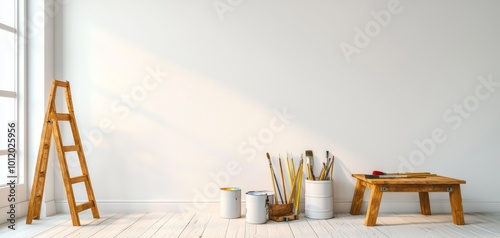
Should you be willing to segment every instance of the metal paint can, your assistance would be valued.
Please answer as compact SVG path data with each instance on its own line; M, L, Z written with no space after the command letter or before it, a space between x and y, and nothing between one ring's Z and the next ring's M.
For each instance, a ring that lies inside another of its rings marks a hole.
M220 188L220 217L230 219L237 218L241 217L241 189L236 187L223 187L225 188Z
M261 224L266 223L268 219L268 211L270 199L268 197L273 196L266 191L250 191L246 193L246 223Z
M268 204L270 205L273 205L274 203L274 193L271 191L265 190L260 191L258 192L263 192L267 194L268 198L268 202L269 200Z

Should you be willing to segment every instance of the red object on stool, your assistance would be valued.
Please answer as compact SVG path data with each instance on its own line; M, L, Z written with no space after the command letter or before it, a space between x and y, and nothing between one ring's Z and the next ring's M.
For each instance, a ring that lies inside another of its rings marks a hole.
M381 171L375 170L372 172L372 175L385 175L385 173Z

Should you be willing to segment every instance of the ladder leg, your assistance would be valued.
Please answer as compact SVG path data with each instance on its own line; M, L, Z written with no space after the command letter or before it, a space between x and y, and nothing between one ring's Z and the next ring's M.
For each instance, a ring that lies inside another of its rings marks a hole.
M94 195L90 177L83 152L84 151L80 151L79 153L79 157L82 170L82 174L86 176L88 178L85 182L85 186L87 194L88 200L93 202L94 204L91 209L94 218L100 218L100 217L97 206L95 197ZM81 152L81 157L80 155Z
M40 217L42 200L43 198L44 186L46 177L46 173L50 148L52 131L52 122L50 119L50 112L55 110L55 105L54 100L56 92L56 84L53 80L49 95L48 104L44 118L44 121L41 138L35 171L28 209L26 220L26 224L31 224L33 219L39 219Z
M76 208L76 202L72 185L68 168L65 154L63 150L61 134L57 119L53 125L54 127L53 134L56 145L61 171L62 176L65 188L72 220L73 226L80 226L80 222L77 209Z
M48 160L48 156L50 151L50 147L52 128L51 122L47 121L44 125L42 132L42 137L38 154L37 160L30 199L28 209L26 220L26 224L31 224L33 219L40 219L41 208L43 196Z
M96 202L90 177L82 144L81 139L77 125L75 116L73 116L70 122L74 143L79 147L78 151L78 155L79 161L81 167L82 175L86 176L85 186L87 194L88 200L89 201L93 202L94 205L91 207L92 213L94 218L100 218ZM73 105L70 86L69 82L65 91L66 102L70 115L74 115L74 110Z

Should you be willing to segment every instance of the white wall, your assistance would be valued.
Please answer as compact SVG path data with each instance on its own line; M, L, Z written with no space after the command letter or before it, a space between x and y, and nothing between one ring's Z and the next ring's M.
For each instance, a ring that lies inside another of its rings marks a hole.
M337 211L348 211L355 181L351 177L351 173L369 173L373 170L394 171L427 171L468 180L462 189L465 211L500 211L500 191L489 184L500 165L500 112L497 108L500 104L500 18L498 1L298 1L132 1L107 1L87 0L57 2L60 11L55 20L55 73L57 78L71 81L76 112L95 191L101 210L187 210L212 210L217 208L218 188L224 186L240 186L243 190L272 189L265 155L268 151L275 157L287 151L297 157L307 149L313 149L319 161L327 149L336 154L335 181L335 202ZM418 211L418 196L414 194L386 194L381 211ZM432 194L433 211L449 211L447 194ZM57 173L55 190L60 209L66 209L64 188ZM69 157L73 173L79 173L73 157ZM354 50L347 58L342 49ZM488 88L484 84L489 78L494 82ZM85 199L83 193L79 192L78 199Z
M25 21L26 27L25 32L21 35L27 49L26 60L27 68L26 72L27 82L27 121L28 136L27 140L28 148L26 152L27 160L27 180L26 182L29 186L27 193L31 193L31 191L40 142L40 136L42 132L44 118L51 81L54 77L54 12L53 8L54 4L54 0L33 0L31 1L26 1L26 13L27 17ZM57 161L54 157L54 149L50 154L49 163L47 168L47 172L41 215L42 217L56 213L55 203L54 179L54 166ZM23 214L27 214L27 203ZM56 175L60 177L60 173Z

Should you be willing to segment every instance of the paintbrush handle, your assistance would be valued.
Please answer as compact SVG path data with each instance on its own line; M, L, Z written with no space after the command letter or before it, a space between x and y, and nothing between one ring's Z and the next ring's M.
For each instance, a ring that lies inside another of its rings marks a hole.
M310 180L310 164L307 164L307 178L306 179Z
M335 159L334 155L332 155L331 164L330 180L333 180L334 172L334 163Z
M290 185L292 183L294 179L294 175L292 174L290 164L288 156L286 158L287 164L287 168Z
M302 158L300 161L299 169L296 176L298 177L298 184L296 184L297 188L296 192L295 190L294 202L294 206L293 210L296 215L300 214L300 206L301 190L303 175L304 174L303 169L304 160Z
M286 187L285 183L283 170L281 158L279 156L279 161L280 171L282 183L284 197L286 202L288 200L287 197L286 191Z
M325 179L331 180L331 176L329 179L328 175L333 176L333 160L331 160L327 166L327 173L325 177Z
M299 176L296 176L293 182L292 187L292 191L291 189L289 200L288 198L287 203L288 205L291 201L293 197L294 193L296 189L297 184L297 180ZM302 163L299 167L299 172L302 168Z
M276 193L277 195L276 190L276 186L274 180L273 182L274 173L272 165L271 160L269 153L266 153L269 164L270 169L271 179L273 185L273 189L275 196L274 195L275 204L278 204L278 199Z
M281 193L281 190L280 190L278 181L276 176L274 172L274 169L273 171L274 179L275 181L277 190L282 203L284 203L283 197ZM278 203L279 202L275 203L278 204Z

